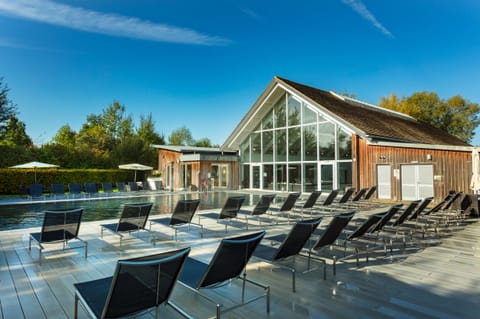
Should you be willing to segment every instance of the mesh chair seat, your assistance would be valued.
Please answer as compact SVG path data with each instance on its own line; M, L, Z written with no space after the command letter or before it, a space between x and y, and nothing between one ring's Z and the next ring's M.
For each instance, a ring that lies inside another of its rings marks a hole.
M199 199L183 199L178 201L172 214L170 217L165 217L153 219L150 219L150 230L153 223L160 224L172 228L174 231L174 239L177 240L177 234L179 227L192 225L200 227L200 234L203 238L203 225L196 223L192 222L193 217L199 205L200 201ZM154 240L154 245L156 240Z
M245 268L254 251L264 236L265 232L254 233L230 238L226 238L222 240L210 262L207 264L195 259L188 257L179 279L180 283L215 305L217 318L220 318L220 314L248 304L262 298L266 298L266 311L269 312L269 287L265 285L247 278ZM218 287L224 283L229 282L234 279L242 280L242 302L229 308L225 308L222 304L201 293L200 290L206 288L213 289ZM265 290L264 294L252 298L246 301L245 296L246 283L250 283Z
M48 244L63 243L62 250L78 248L84 248L85 252L85 259L87 256L87 242L79 238L78 236L83 210L84 209L79 208L77 209L69 210L45 211L42 227L40 232L32 233L29 234L29 250L31 250L31 245L33 240L38 245L39 249L39 262L41 265L42 257L42 253L44 249L44 244ZM82 244L78 247L67 247L69 240L78 240Z
M226 201L220 212L221 213L205 213L199 216L199 224L201 224L201 218L204 217L216 219L218 223L223 223L225 227L225 232L227 232L227 226L231 223L233 219L237 218L238 214L245 199L245 196L229 196Z
M282 261L282 267L290 271L292 275L292 291L296 292L295 277L296 270L294 262L292 267L284 264L283 262L296 256L303 250L307 242L320 223L323 217L320 217L315 219L299 221L295 224L287 235L282 238L282 242L278 248L261 244L254 250L254 256L275 264L277 265ZM325 266L324 268L324 274L325 272ZM266 239L271 239L270 237Z
M253 209L253 210L249 211L243 210L240 211L244 216L246 220L246 228L248 231L248 220L251 218L256 218L259 223L260 226L263 219L259 216L266 214L268 210L276 195L274 194L266 194L261 196L261 197ZM271 220L267 219L266 221L268 222Z
M100 225L101 229L101 238L103 238L103 234L104 228L112 232L120 237L120 245L122 244L123 234L121 233L130 233L143 230L148 231L145 226L153 205L153 203L141 203L137 204L125 204L124 206L118 223L104 224Z
M74 318L78 318L78 304L80 300L90 315L94 318L115 318L140 314L155 307L155 317L158 318L158 306L162 304L168 305L188 319L189 315L169 300L172 291L189 252L191 248L185 248L148 256L118 261L114 275L110 277L74 284L75 290L75 307Z

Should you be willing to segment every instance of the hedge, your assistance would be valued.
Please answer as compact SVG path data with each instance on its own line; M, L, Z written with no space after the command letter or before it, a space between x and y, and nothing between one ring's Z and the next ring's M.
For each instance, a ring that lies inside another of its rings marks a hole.
M36 169L37 183L42 184L47 192L50 188L52 183L60 183L64 184L65 190L68 191L68 183L74 182L82 184L88 182L94 182L100 184L102 182L113 182L111 183L133 181L134 177L134 171L114 169ZM19 194L20 188L35 183L35 173L34 169L0 169L0 194L8 195ZM137 180L141 180L144 178L143 173L139 171L137 174Z

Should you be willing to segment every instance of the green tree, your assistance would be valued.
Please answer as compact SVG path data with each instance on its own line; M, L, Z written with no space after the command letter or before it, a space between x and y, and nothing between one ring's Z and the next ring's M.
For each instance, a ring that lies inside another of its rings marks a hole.
M52 141L53 143L70 147L72 147L75 145L75 141L77 134L76 132L72 130L70 126L67 124L63 126L57 131L57 132Z
M16 106L8 97L9 88L4 81L3 77L0 77L0 136L5 133L6 127L11 117L16 115Z
M27 134L25 124L18 119L15 115L10 117L5 128L5 132L2 135L2 141L8 144L19 146L27 147L29 148L33 147L33 143L31 139Z
M186 146L184 145L192 146L194 143L190 130L184 126L180 128L173 131L172 132L169 137L169 144L172 145L179 145Z
M212 147L212 145L211 140L206 137L200 139L195 141L194 146L203 147Z
M454 136L466 142L470 142L474 135L474 130L480 123L479 115L480 109L479 104L470 102L459 95L454 96L446 100L440 99L436 93L423 91L415 93L408 97L403 97L399 99L394 93L387 97L382 97L379 105L383 107L387 108L407 114L419 120L430 124L445 131Z
M149 146L151 144L165 144L165 142L164 137L158 134L155 130L155 124L152 117L151 113L146 117L142 115L140 117L140 125L137 131L137 135Z

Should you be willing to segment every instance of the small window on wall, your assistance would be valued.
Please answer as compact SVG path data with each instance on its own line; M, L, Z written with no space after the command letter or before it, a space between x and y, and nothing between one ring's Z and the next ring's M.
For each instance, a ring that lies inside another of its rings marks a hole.
M315 125L307 125L309 126L304 126L303 131L303 141L304 147L303 145L304 153L304 161L316 161L317 159L317 126Z
M262 128L263 130L272 129L273 127L273 109L263 118L262 123Z
M276 182L275 189L278 191L285 191L287 187L287 168L286 164L279 164L275 166L276 168Z
M338 160L347 159L352 159L352 139L350 134L348 134L341 129L339 127L337 135L338 155Z
M240 171L241 181L242 188L246 188L244 189L250 188L250 165L246 164L248 165L241 165L240 167L241 173Z
M272 162L273 160L273 131L267 131L262 133L263 135L262 142L263 140L263 161L266 162Z
M250 162L250 147L249 138L247 138L247 139L243 144L242 143L240 148L241 158L241 162Z
M288 129L288 160L291 161L300 161L301 159L301 131L300 127L294 127Z
M275 141L276 145L276 160L277 162L286 161L286 130L284 129L279 129L281 130L276 130L276 137Z
M290 126L299 125L301 121L301 103L291 96L289 96L288 99L288 125Z
M350 162L338 162L338 183L339 189L344 190L352 186L352 163Z
M261 160L261 133L252 133L251 136L251 161L254 162L260 162Z
M286 108L285 95L283 95L275 105L274 108L274 126L277 128L285 127L286 125Z
M274 178L273 169L273 165L269 164L271 165L264 165L263 168L263 189L273 190L273 176Z
M319 154L320 160L335 160L335 133L334 124L328 122L326 123L319 124Z

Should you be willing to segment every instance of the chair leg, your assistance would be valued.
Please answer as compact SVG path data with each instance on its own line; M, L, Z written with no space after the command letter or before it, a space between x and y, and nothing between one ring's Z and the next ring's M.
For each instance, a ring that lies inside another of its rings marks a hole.
M77 319L78 317L78 306L79 298L77 294L78 293L75 293L74 306L74 319Z

